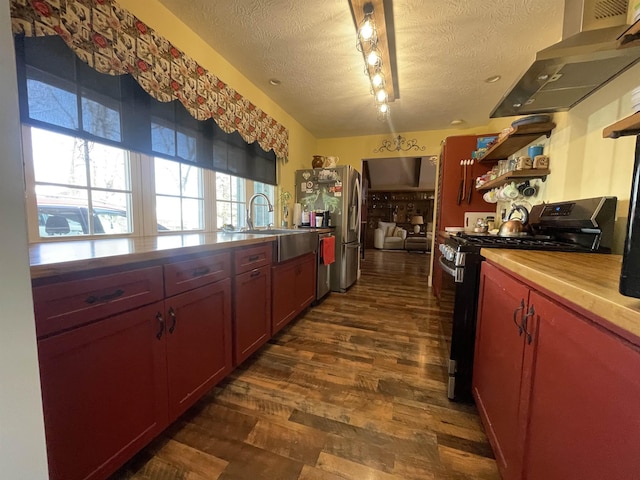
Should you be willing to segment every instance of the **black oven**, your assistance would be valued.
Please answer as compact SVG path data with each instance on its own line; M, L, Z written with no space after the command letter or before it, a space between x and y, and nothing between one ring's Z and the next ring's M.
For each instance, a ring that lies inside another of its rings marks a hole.
M470 235L462 233L450 237L439 247L442 254L439 261L448 281L452 281L455 290L448 370L449 375L448 399L466 402L472 401L471 388L477 311L481 264L484 259L480 252L482 248L499 248L578 252L590 252L611 253L617 199L613 197L599 197L591 199L545 204L533 207L530 216L532 235L513 237L499 237L491 235Z

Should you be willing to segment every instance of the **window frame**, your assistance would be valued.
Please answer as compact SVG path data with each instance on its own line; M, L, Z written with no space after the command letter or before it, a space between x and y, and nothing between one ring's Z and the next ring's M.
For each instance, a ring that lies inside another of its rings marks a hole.
M131 198L132 232L124 234L101 234L74 236L40 237L38 221L39 216L35 191L36 182L33 158L31 128L43 128L43 127L22 123L23 160L25 183L27 216L26 220L29 243L34 244L65 241L77 241L103 239L132 238L187 234L214 233L222 230L217 227L217 208L216 173L243 179L245 183L245 198L243 203L245 211L249 200L253 194L255 184L260 183L271 186L267 183L235 176L226 172L219 172L201 167L203 175L202 181L204 210L203 214L204 228L199 230L175 230L157 231L154 156L130 151L129 156ZM273 185L273 198L269 198L273 205L277 205L275 197L278 192L278 186ZM273 217L274 225L278 220L280 212L276 207ZM92 141L113 147L110 142L101 142L97 139ZM56 133L69 136L73 136L66 132L51 130ZM265 204L259 198L254 206ZM89 186L88 188L102 190L104 189ZM236 228L242 228L247 225L237 225Z

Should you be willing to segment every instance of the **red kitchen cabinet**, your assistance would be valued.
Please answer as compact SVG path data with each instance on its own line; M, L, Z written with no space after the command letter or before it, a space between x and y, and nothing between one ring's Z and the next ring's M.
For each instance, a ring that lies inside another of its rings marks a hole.
M234 364L238 365L256 351L271 337L271 268L269 264L234 276L234 317L233 326L234 348Z
M41 383L50 478L68 480L105 478L165 428L168 422L166 394L167 387L164 327L161 315L164 303L158 302L38 341Z
M527 413L527 426L524 459L524 477L528 480L564 480L570 478L585 480L624 480L640 477L640 392L640 352L638 347L603 329L576 313L532 291L529 300L533 323L528 329L534 334L535 356L531 355L526 366L522 393L529 403L523 407Z
M170 421L174 420L191 406L207 391L227 375L232 369L232 334L231 291L230 278L171 297L165 301L167 336L167 363L169 410Z
M476 150L478 137L497 135L495 134L455 136L446 138L441 150L439 172L439 183L437 198L436 231L444 231L445 227L462 227L464 222L464 213L469 211L495 213L496 208L495 204L490 204L484 201L481 194L475 191L475 179L492 167L485 164L480 165L476 162L472 165L466 167L466 181L462 201L458 204L458 198L465 175L465 168L460 165L461 160L472 158L472 152Z
M315 254L308 254L272 267L272 335L281 329L312 303L315 297L316 258Z
M486 262L482 264L479 298L473 378L473 393L490 441L492 445L503 480L519 479L521 471L521 433L519 413L523 362L525 346L525 334L520 325L529 295L529 289L524 285Z
M527 285L485 261L482 268L473 383L473 391L482 420L493 448L503 479L546 480L564 480L570 478L585 480L619 480L636 478L640 468L640 410L634 407L640 399L640 348L581 315L568 307L537 292L534 285Z

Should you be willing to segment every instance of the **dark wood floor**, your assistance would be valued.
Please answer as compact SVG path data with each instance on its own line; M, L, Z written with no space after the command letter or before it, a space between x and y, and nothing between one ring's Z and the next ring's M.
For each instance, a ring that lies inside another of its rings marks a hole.
M334 293L281 332L114 476L118 479L253 480L335 480L499 479L497 468L474 406L451 403L446 399L446 338L449 328L451 302L438 306L427 285L428 255L414 253L367 251L360 280L345 294Z

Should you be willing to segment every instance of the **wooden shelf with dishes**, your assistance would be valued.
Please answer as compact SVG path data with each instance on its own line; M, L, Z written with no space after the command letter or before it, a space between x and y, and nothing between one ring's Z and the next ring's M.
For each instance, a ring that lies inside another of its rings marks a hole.
M603 131L603 138L610 138L615 139L624 136L636 135L640 134L640 112L637 112L607 127Z
M488 149L484 155L478 159L478 163L495 163L495 161L506 159L511 155L543 135L550 136L551 132L557 125L552 122L545 122L543 123L535 123L517 126L510 134L498 140L492 145Z
M551 173L549 169L527 169L523 170L518 170L509 172L483 184L482 186L476 188L477 191L482 191L494 189L512 181L521 182L528 180L540 178L546 181L546 176Z

